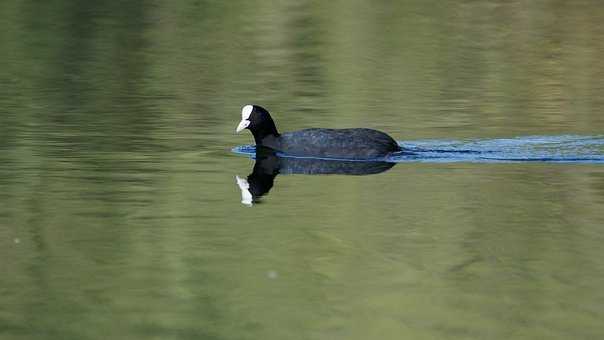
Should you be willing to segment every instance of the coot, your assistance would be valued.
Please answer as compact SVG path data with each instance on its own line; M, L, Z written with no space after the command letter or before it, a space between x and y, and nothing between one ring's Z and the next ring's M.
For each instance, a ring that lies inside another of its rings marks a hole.
M242 108L242 119L235 131L239 132L246 128L252 132L257 146L266 147L291 156L328 158L358 160L382 159L394 152L402 151L400 147L395 140L383 132L367 128L335 129L314 128L280 134L277 129L268 111L259 105L247 105Z

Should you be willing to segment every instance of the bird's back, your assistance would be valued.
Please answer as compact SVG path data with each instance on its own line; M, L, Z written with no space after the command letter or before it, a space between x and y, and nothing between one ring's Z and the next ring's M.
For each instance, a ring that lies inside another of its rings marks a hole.
M400 148L396 141L386 134L376 130L364 128L344 129L331 129L313 128L293 132L285 133L280 136L279 150L290 155L299 156L320 157L346 159L373 159L382 158L393 152L400 151Z

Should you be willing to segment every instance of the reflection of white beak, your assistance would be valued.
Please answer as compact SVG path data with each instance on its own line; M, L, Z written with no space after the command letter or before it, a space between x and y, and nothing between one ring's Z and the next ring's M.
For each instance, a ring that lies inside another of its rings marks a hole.
M250 121L246 119L242 119L238 126L237 125L236 132L238 133L242 131L244 129L249 126L250 122Z
M238 176L236 176L236 181L241 191L242 198L241 203L248 206L252 206L253 204L253 198L251 193L249 190L249 184L247 180Z

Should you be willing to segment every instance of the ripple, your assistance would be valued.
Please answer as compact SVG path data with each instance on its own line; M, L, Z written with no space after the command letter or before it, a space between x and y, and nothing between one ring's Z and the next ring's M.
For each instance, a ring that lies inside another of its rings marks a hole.
M604 136L560 135L556 136L523 136L512 138L489 139L453 140L442 140L438 139L403 141L398 142L406 151L388 156L385 161L396 163L414 162L431 163L443 163L464 162L481 163L530 162L604 164ZM234 153L254 158L256 150L255 145L242 145L231 149ZM296 157L290 155L279 153L283 157Z

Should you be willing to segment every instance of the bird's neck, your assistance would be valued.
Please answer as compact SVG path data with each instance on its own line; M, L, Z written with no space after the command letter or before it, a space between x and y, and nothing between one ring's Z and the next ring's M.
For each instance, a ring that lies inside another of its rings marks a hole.
M261 128L258 128L253 131L252 130L256 145L271 147L274 145L269 145L274 143L280 135L277 130L275 124L271 121L264 123Z

